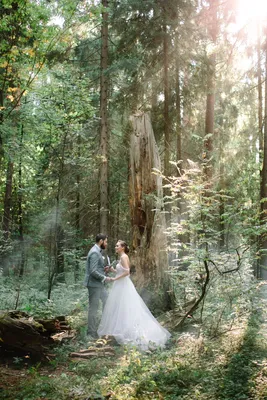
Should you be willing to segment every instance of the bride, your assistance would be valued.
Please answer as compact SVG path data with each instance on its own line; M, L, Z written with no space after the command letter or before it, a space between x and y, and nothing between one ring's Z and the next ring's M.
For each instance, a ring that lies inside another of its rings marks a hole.
M116 272L116 277L111 279L114 283L104 308L101 321L97 332L99 336L109 335L114 337L119 344L132 344L137 346L143 350L157 346L163 347L171 335L166 329L161 326L151 313L137 292L130 278L130 264L128 256L129 249L125 241L119 240L116 245L115 249L120 258L116 268L111 267L109 271Z

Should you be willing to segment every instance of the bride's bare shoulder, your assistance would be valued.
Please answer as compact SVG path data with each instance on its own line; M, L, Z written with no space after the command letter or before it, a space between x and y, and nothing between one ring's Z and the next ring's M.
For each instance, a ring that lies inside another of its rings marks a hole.
M121 259L129 259L128 255L125 253L122 255L121 254Z
M121 261L122 265L128 268L129 266L129 258L127 254L123 254L121 257Z

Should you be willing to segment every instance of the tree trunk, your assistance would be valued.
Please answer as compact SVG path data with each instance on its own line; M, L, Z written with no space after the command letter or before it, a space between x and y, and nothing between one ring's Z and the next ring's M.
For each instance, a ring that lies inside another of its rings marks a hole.
M212 165L211 161L213 148L214 122L215 98L215 83L216 61L216 56L214 51L209 55L208 66L207 89L206 108L205 129L204 152L203 160L204 166L204 171L208 185L211 186L212 170ZM215 47L217 35L217 2L218 0L209 1L208 28L208 29L211 42Z
M170 177L170 127L169 104L169 77L168 42L168 37L166 19L163 28L163 46L164 68L164 173L165 177ZM164 190L165 202L165 206L167 225L170 220L171 206L170 201L168 198L170 195L170 189L166 187ZM167 12L164 10L165 14Z
M4 201L4 206L3 227L3 232L4 238L6 241L9 237L10 233L10 219L11 205L12 191L13 171L14 163L9 159L7 167L6 180L5 194Z
M80 232L80 176L79 172L76 176L76 193L75 212L75 218L76 238L76 244L75 265L75 269L74 274L75 282L78 282L79 276L79 254L80 246L79 248ZM80 137L78 137L78 157L80 157Z
M267 81L266 83L267 75L267 39L266 37L265 50L265 105L264 126L263 149L263 164L261 178L261 223L264 224L266 223L267 215L267 200L263 200L267 198ZM263 233L261 237L261 266L267 266L267 234Z
M61 282L65 282L64 259L64 230L60 221L58 219L55 229L56 238L55 243L55 256L56 270L57 280Z
M47 298L50 299L51 297L52 289L54 282L56 269L55 266L54 254L53 249L53 232L54 228L52 225L52 221L50 224L50 229L48 238L49 240L49 251L47 260L48 270L48 291Z
M23 200L22 193L22 158L23 136L24 133L23 128L23 124L21 127L20 143L19 150L19 169L18 174L19 172L18 187L18 214L19 234L20 248L21 256L19 273L19 277L22 277L24 273L25 261L25 248L24 244L23 227L23 211L22 204Z
M175 44L176 58L176 109L176 161L179 162L179 166L182 170L182 140L181 135L182 131L181 114L181 99L180 78L180 74L179 55L178 40L178 36L177 36Z
M263 158L263 143L264 145L263 136L263 102L262 83L263 85L262 79L261 56L261 27L262 26L258 25L257 30L257 69L258 91L258 124L259 146L259 154L260 176L260 200L265 196L261 193L263 189L262 180L262 174L263 170L261 169ZM255 264L255 268L254 272L256 277L259 278L261 274L260 267L260 262L258 258ZM258 249L260 252L261 245L258 235L256 239ZM262 205L260 202L260 212ZM264 121L265 123L265 118Z
M100 118L101 122L100 145L101 164L100 167L100 231L105 234L108 232L108 216L109 212L108 207L108 123L107 119L108 101L108 82L107 78L108 56L108 14L106 10L108 6L108 0L102 0L102 4L105 9L102 14L101 41L101 66L100 89Z
M176 176L181 176L183 172L182 147L182 128L181 101L182 103L181 94L181 86L180 77L181 73L180 66L180 60L179 47L180 39L178 34L175 39L175 83L176 105L176 161L178 164L178 168L175 172ZM188 215L187 202L181 192L177 196L177 210L175 216L175 211L172 212L172 219L174 216L176 220L180 225L183 220L188 220ZM186 256L187 252L187 246L190 241L189 231L188 232L178 236L182 244L178 251L176 252L169 253L169 258L171 258L171 265L174 267L173 260Z
M10 236L11 209L12 195L13 173L14 166L13 162L9 159L7 167L5 192L4 201L3 226L2 227L3 233L2 256L2 260L1 265L3 269L3 274L7 276L9 273L9 259L8 240Z
M58 281L65 282L64 249L64 235L65 237L64 229L62 225L61 218L60 202L63 182L64 177L65 161L65 154L67 137L68 133L68 128L64 132L61 155L60 160L60 165L58 173L58 184L56 198L55 223L54 230L55 240L54 244L55 260L55 272Z
M2 161L4 154L3 141L2 137L2 133L1 126L3 122L3 113L4 99L4 95L3 90L0 89L0 171L2 167Z
M263 127L263 108L262 110L263 105L262 86L262 78L261 57L261 42L260 27L258 24L258 28L257 35L258 33L257 42L257 70L258 90L258 121L259 141L259 151L260 157L262 157L263 145L263 133L262 135Z
M225 200L223 196L220 196L219 205L219 213L220 219L219 223L220 239L220 247L222 250L225 246L225 219L224 215L225 211ZM219 188L224 194L225 186L225 181L224 176L225 172L222 154L222 132L220 132L219 156Z
M137 286L141 287L148 286L158 287L167 281L167 260L165 226L165 218L162 212L163 203L162 198L163 194L161 177L157 174L153 174L153 169L160 171L161 167L160 159L151 124L148 114L142 113L132 115L130 119L133 128L130 139L130 165L129 188L129 195L132 230L132 243L133 253L131 257L132 264L135 266Z

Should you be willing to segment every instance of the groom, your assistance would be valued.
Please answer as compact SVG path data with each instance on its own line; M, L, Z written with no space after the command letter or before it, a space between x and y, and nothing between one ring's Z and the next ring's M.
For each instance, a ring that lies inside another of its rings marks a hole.
M86 274L84 284L88 289L89 295L89 302L88 323L87 334L94 338L98 338L97 331L97 313L99 305L99 300L103 301L102 302L103 308L107 299L107 292L104 286L104 282L110 281L111 279L105 275L105 268L104 259L101 253L101 251L106 249L107 245L107 236L99 233L96 237L96 242L89 252L87 257L86 266Z

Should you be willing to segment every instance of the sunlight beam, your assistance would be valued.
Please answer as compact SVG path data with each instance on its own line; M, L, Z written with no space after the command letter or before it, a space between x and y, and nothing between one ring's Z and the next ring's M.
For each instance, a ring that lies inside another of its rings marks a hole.
M267 13L267 0L238 0L238 13L240 17L247 20L255 18L261 18L261 19L265 17Z

